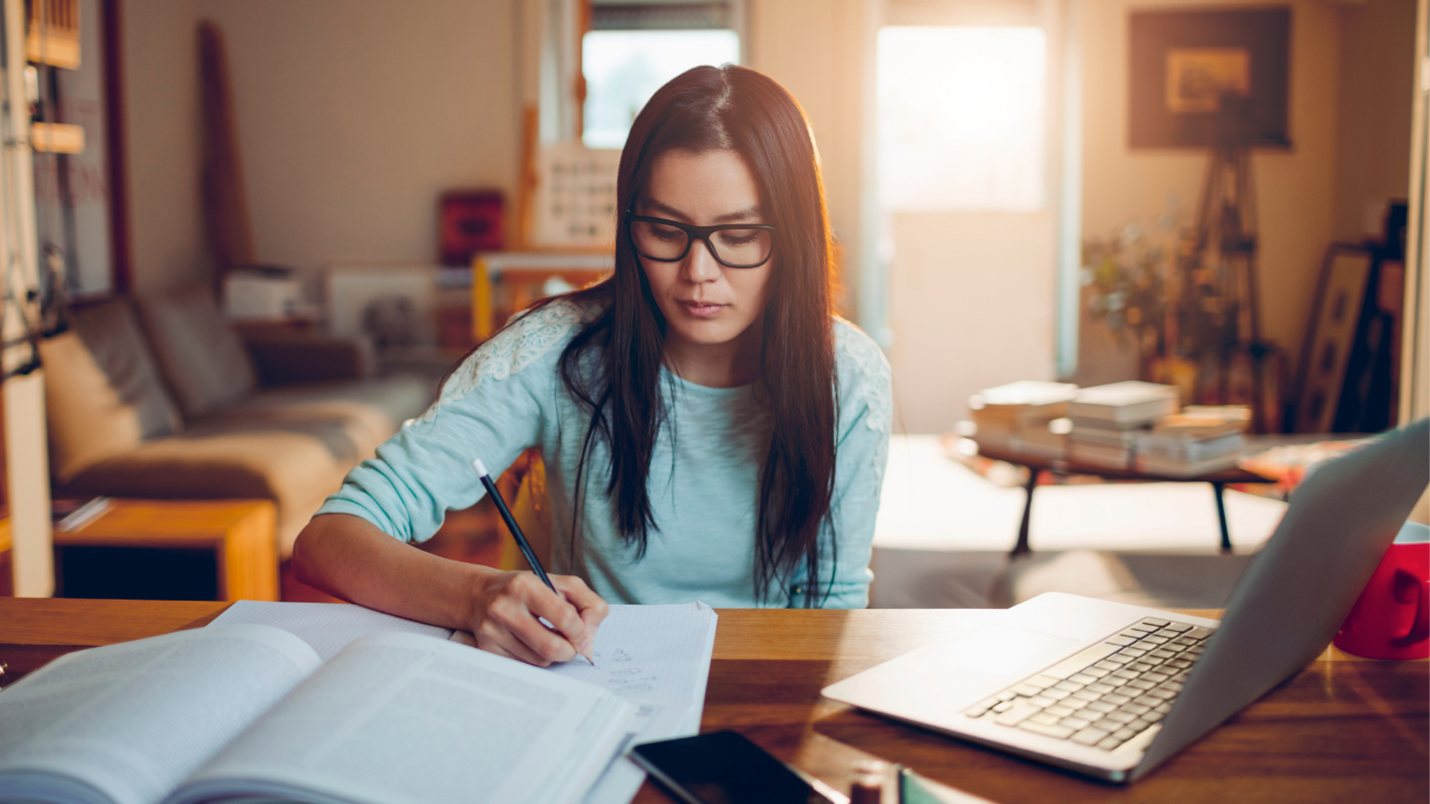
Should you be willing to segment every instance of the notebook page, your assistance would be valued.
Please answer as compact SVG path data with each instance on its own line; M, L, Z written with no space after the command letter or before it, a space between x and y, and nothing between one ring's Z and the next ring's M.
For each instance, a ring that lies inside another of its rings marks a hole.
M594 651L595 668L579 658L552 668L552 672L601 686L640 705L628 736L628 745L698 733L713 649L718 615L702 602L681 605L614 605L598 630ZM582 804L625 804L635 796L647 774L625 755L613 762L585 798Z
M550 669L557 674L595 684L627 699L639 701L690 702L703 699L713 647L716 615L709 607L699 602L681 605L612 605L608 616L598 628L593 654L594 667L579 657Z
M703 703L713 648L717 617L713 609L699 601L688 604L660 605L611 605L609 615L599 626L593 652L594 667L581 657L547 668L553 673L600 686L617 695L636 702ZM451 641L475 647L475 641L469 632L457 631Z
M348 644L362 637L387 632L405 632L447 638L453 633L449 630L401 618L351 604L253 601L242 600L235 602L209 625L254 624L270 625L288 631L309 644L325 662Z

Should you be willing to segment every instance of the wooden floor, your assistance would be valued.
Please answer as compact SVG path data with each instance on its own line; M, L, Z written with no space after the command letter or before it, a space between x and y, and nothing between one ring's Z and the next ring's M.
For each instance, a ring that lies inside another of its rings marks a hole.
M497 567L501 556L504 540L511 538L503 529L495 508L486 498L469 510L449 512L442 528L428 541L420 545L420 549L449 559ZM338 600L321 591L296 580L286 561L280 571L281 599L285 601L306 602L334 602Z

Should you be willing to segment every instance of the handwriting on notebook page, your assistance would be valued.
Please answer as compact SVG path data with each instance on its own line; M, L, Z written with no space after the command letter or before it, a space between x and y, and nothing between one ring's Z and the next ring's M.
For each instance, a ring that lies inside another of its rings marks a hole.
M598 629L593 654L595 666L574 661L553 667L554 672L601 686L624 697L642 700L690 700L701 684L701 668L708 672L709 648L715 622L714 612L707 607L696 605L633 606L616 605Z

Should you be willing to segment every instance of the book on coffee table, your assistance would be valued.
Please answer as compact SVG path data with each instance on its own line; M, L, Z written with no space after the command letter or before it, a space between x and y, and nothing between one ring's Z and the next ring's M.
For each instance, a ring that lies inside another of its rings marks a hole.
M1149 425L1160 417L1177 412L1179 405L1178 390L1173 386L1136 381L1126 381L1090 387L1079 390L1075 399L1069 404L1067 414L1076 423L1118 429L1131 429Z

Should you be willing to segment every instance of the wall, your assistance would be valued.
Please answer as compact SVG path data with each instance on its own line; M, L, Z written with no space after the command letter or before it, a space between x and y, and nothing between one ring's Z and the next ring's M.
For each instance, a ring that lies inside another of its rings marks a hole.
M200 132L196 33L197 3L193 0L129 0L122 4L126 140L133 290L143 294L206 277L199 196Z
M369 0L134 0L125 4L127 101L136 289L144 293L208 275L199 195L200 156L196 26L201 19L215 20L226 38L256 252L260 261L311 269L338 260L432 261L436 255L436 204L442 190L492 186L510 192L515 185L519 136L516 71L518 45L515 0L423 0L399 4Z
M261 260L307 268L338 260L432 260L435 256L435 212L438 194L445 189L489 185L508 191L514 186L518 132L515 95L515 22L512 2L437 0L402 4L324 0L293 3L276 0L207 0L201 3L202 16L215 21L227 35L257 250Z
M452 188L495 187L510 193L515 186L519 136L516 9L513 0L425 0L397 3L373 0L199 0L199 16L216 22L227 38L257 255L261 261L312 269L337 260L431 261L436 259L436 210L439 193Z
M820 154L831 225L842 253L843 310L852 315L858 274L852 268L859 252L860 197L861 97L864 0L748 0L748 39L746 52L748 65L773 77L789 90L803 108L810 121Z
M1260 151L1253 156L1260 230L1259 287L1263 336L1287 347L1293 360L1298 354L1322 256L1334 230L1338 83L1341 45L1339 31L1341 7L1321 0L1293 0L1290 136L1294 145L1288 152ZM1089 0L1082 6L1084 157L1083 236L1103 238L1133 221L1150 221L1165 209L1169 196L1177 198L1185 220L1190 225L1208 156L1204 151L1164 149L1131 151L1127 145L1128 13L1131 8L1204 6L1181 0ZM1098 371L1097 382L1135 376L1136 363L1129 351L1108 348L1105 334L1084 327L1078 380L1089 382L1087 375Z
M1365 233L1381 232L1380 207L1386 198L1408 198L1414 67L1415 0L1369 0L1340 8L1342 47L1339 78L1340 92L1337 134L1335 240L1359 242Z
M966 400L979 389L1023 379L1051 380L1054 373L1055 228L1051 209L1030 213L905 213L893 215L892 238L897 250L889 271L890 318L896 338L888 351L894 378L896 432L943 433L967 415Z
M213 19L226 34L257 255L262 261L311 268L343 260L430 260L435 250L435 203L441 190L472 185L514 189L519 151L520 0L430 0L400 4L361 0L132 0L124 5L129 149L136 287L146 292L207 275L198 195L200 155L195 25L202 19ZM806 109L820 147L834 231L849 261L857 251L860 162L858 85L861 0L750 0L748 61L786 85Z

